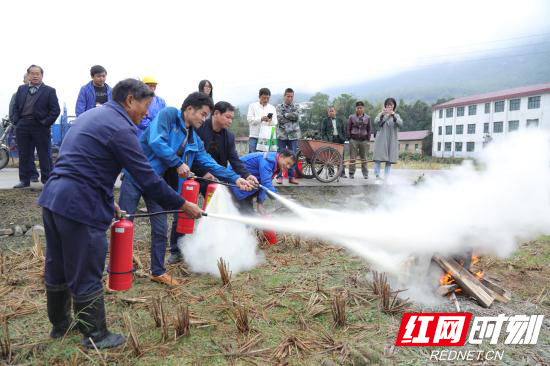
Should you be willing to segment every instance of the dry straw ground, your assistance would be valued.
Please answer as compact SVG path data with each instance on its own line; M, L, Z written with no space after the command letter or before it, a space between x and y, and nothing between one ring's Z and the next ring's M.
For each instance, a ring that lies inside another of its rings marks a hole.
M105 351L85 350L79 347L80 335L72 330L61 341L48 339L49 325L46 315L43 279L43 254L34 244L30 237L0 239L0 364L39 365L318 365L426 365L431 348L393 348L403 310L453 312L454 305L444 300L441 305L428 307L417 304L408 305L389 285L383 273L373 273L366 262L335 246L290 235L281 235L279 245L269 246L260 237L260 245L267 257L262 265L248 272L231 275L231 263L218 262L226 282L212 276L189 273L184 265L169 266L169 272L182 281L182 286L171 289L149 281L148 220L141 220L136 223L136 273L133 289L123 293L106 293L108 321L111 330L122 333L129 339L123 347ZM475 315L516 314L548 314L550 309L549 286L550 238L544 237L537 241L524 244L515 256L505 260L488 257L482 258L481 264L488 273L500 279L502 285L512 291L514 296L510 304L484 310L467 298L460 298L462 309ZM40 223L40 210L34 203L38 192L0 191L1 227L14 223ZM545 319L538 346L506 347L504 365L540 365L550 359L549 342L549 321Z

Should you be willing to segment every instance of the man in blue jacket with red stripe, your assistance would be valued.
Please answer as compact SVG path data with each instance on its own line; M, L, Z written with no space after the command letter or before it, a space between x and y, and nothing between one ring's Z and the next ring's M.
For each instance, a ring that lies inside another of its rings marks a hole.
M159 176L164 176L174 189L179 189L184 179L188 177L194 164L198 164L208 170L216 177L224 181L236 184L242 190L251 190L251 184L245 180L231 170L219 165L204 149L204 144L194 129L199 128L213 108L213 103L210 97L200 92L196 92L189 95L183 103L181 110L173 107L167 107L160 111L140 138L141 148L154 170ZM167 273L164 263L167 241L167 215L156 215L150 217L151 227L151 280L171 286L177 286L178 282ZM122 183L119 202L121 209L129 213L135 212L142 193L149 213L163 211L154 196L148 195L133 178L131 171L124 179ZM176 223L174 222L172 230L175 238L175 229Z
M107 71L103 66L99 65L91 66L90 73L92 80L81 88L77 100L75 108L75 112L77 117L86 111L106 103L112 100L112 89L106 82Z
M255 176L262 186L273 192L277 192L272 182L273 179L279 171L283 171L294 165L296 158L292 151L287 149L283 149L278 152L259 152L247 154L241 158L246 168L251 174ZM267 197L266 190L261 188L248 191L242 191L232 187L231 190L236 200L240 212L244 214L254 215L253 204L253 198L257 197L257 209L260 214L265 215L266 213L263 204Z
M113 190L115 182L122 169L126 169L147 195L156 201L166 210L182 209L194 218L200 218L202 211L197 205L183 200L152 168L143 153L136 136L136 126L144 116L154 93L149 90L146 85L136 79L127 79L118 83L113 90L114 101L106 103L104 107L91 110L77 119L63 140L55 167L45 185L38 202L43 208L43 217L46 239L45 279L48 317L53 326L51 338L62 338L71 327L71 296L78 327L84 337L82 343L87 348L102 348L115 347L124 343L124 337L107 331L102 280L108 246L105 232L111 223L115 209Z

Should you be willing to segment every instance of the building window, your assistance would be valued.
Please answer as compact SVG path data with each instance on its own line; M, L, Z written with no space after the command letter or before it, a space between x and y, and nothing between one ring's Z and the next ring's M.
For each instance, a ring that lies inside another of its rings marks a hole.
M464 116L464 107L457 107L457 117Z
M485 114L491 113L490 112L490 103L485 103Z
M453 117L453 108L449 108L447 109L446 110L446 117Z
M477 109L477 105L470 105L468 108L468 115L476 115Z
M456 125L455 132L456 130L456 134L463 134L463 125Z
M462 148L463 144L462 142L455 142L455 151L458 152L462 152Z
M508 122L508 132L517 131L519 127L519 120L513 120Z
M475 149L475 142L467 142L466 151L469 152L473 152Z
M445 126L445 129L446 135L452 135L452 126Z
M503 112L504 110L504 101L499 101L494 103L494 112Z
M503 122L494 122L493 129L493 133L502 133L503 131Z
M405 146L404 150L407 151L409 150L409 144L405 144Z
M438 135L442 135L442 126L439 126L438 129Z
M539 120L537 119L527 119L526 123L526 127L528 128L532 127L537 128L539 124Z
M441 108L439 111L439 118L443 118L443 111Z
M470 134L475 134L476 124L468 124L467 127L467 133Z
M515 111L520 109L520 99L511 99L509 102L509 110L511 111Z
M441 151L441 142L438 142L437 147L437 151Z
M419 144L415 144L415 152L418 152L419 150Z
M533 97L529 97L528 100L528 109L536 109L540 108L540 96L535 96Z
M445 142L445 151L451 151L452 145L452 143L450 142Z
M484 123L484 131L482 132L486 133L489 133L489 123Z

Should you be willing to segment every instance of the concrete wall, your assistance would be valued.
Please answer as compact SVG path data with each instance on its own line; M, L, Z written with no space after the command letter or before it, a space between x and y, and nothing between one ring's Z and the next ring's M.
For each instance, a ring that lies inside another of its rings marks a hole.
M481 103L477 104L477 110L475 115L468 115L468 105L464 106L464 115L457 118L457 107L453 107L453 117L446 117L446 110L443 108L443 117L439 119L439 110L434 110L432 116L432 124L433 140L432 155L440 157L474 157L482 150L485 137L487 134L495 141L513 132L508 131L510 121L519 121L519 130L526 129L527 119L539 119L538 128L546 130L550 130L550 93L545 94L541 94L540 107L536 109L528 109L528 97L520 97L520 109L515 111L510 111L510 99L504 100L504 111L495 113L494 110L496 100L490 102L490 113L485 113L485 103ZM494 122L503 122L503 132L499 133L494 133ZM474 142L474 152L467 152L467 142ZM475 134L468 133L468 124L475 124ZM463 134L457 134L456 130L457 125L463 125ZM456 151L456 142L462 142L462 151ZM484 123L489 123L489 130L488 134L484 132ZM446 134L446 126L452 126L452 134ZM451 151L445 151L445 143L451 143ZM441 134L439 134L439 127L441 127ZM438 149L438 143L440 143L440 149Z

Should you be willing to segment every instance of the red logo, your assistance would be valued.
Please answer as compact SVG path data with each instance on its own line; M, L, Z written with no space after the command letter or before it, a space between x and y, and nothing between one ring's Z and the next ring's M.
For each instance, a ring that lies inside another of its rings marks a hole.
M465 341L472 315L472 313L404 313L395 346L463 346Z

